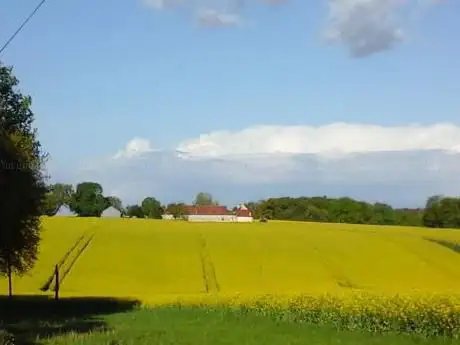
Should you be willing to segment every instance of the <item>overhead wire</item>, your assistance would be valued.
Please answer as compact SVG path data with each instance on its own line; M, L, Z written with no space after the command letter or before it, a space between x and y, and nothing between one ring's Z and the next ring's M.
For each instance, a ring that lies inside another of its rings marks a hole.
M34 16L40 9L44 4L47 0L41 0L31 13L29 14L18 28L3 45L0 49L0 56L3 52L23 29Z

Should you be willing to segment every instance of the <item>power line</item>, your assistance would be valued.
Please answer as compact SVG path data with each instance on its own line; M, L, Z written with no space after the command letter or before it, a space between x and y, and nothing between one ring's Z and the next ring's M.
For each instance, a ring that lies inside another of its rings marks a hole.
M0 56L3 52L9 45L14 39L22 30L32 18L38 11L46 1L47 0L41 0L40 2L31 13L23 22L19 27L0 49Z

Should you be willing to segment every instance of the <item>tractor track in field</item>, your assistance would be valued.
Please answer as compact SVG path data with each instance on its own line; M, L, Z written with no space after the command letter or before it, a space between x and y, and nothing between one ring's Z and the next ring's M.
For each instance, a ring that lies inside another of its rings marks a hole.
M87 240L77 253L76 255L72 260L65 271L62 274L60 278L60 284L62 284L63 283L65 278L66 278L77 261L92 241L95 235L93 233Z
M87 233L85 233L77 239L77 240L73 245L64 255L59 261L57 264L59 270L60 269L61 269L67 259L78 246L84 239L87 235ZM49 277L47 280L40 289L40 290L44 291L48 291L50 288L52 284L55 277L54 272L53 270L53 272Z
M200 258L202 270L202 275L205 289L205 293L215 293L220 292L220 288L215 271L214 265L207 247L207 242L205 238L202 234L199 234L198 240L199 242L199 248Z
M57 265L59 272L64 271L60 275L60 285L63 281L68 275L78 259L89 245L93 239L95 235L93 232L94 228L93 228L86 231L83 235L79 237L76 241L63 256L59 261ZM51 290L54 291L56 282L55 281L55 273L54 268L52 272L47 281L41 286L40 290L44 292ZM70 263L66 265L69 261L70 258Z
M358 286L349 279L335 263L327 258L327 255L321 255L321 251L315 246L313 249L314 252L317 253L321 263L326 269L330 276L336 283L339 287L350 289L363 289Z

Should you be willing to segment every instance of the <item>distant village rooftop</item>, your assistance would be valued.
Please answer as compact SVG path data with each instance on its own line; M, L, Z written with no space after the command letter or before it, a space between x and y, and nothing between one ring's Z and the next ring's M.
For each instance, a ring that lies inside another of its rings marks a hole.
M231 214L229 210L228 210L226 206L206 205L187 205L183 207L187 215L226 215Z
M246 206L242 205L238 205L235 211L229 210L226 206L214 205L185 205L184 210L188 220L191 221L200 221L207 222L205 221L220 222L252 222L253 220L252 213ZM163 218L166 219L171 219L172 217L167 211Z

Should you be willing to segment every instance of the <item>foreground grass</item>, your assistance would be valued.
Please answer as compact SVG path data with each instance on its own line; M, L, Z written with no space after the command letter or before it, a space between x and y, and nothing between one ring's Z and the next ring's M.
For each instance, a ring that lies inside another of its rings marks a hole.
M427 337L420 334L399 334L388 332L366 332L362 330L343 330L338 324L328 323L317 325L293 318L280 317L275 313L261 313L260 310L233 308L226 306L172 306L142 307L138 300L93 297L77 298L66 298L56 301L40 296L27 296L17 297L12 300L0 296L0 345L2 338L2 334L15 339L7 345L165 345L221 345L276 345L310 344L323 345L329 344L344 345L410 345L414 344L425 345L460 345L460 339L445 337Z
M136 310L131 312L114 314L104 317L105 323L109 329L87 333L71 333L54 337L43 341L45 345L152 345L156 344L160 345L234 345L292 345L296 344L329 345L335 344L339 345L397 345L428 344L432 345L445 344L460 344L458 340L443 338L423 338L412 335L380 334L379 335L361 332L339 331L327 326L317 326L277 321L272 318L251 313L243 314L234 311L211 309L167 307L163 308Z

